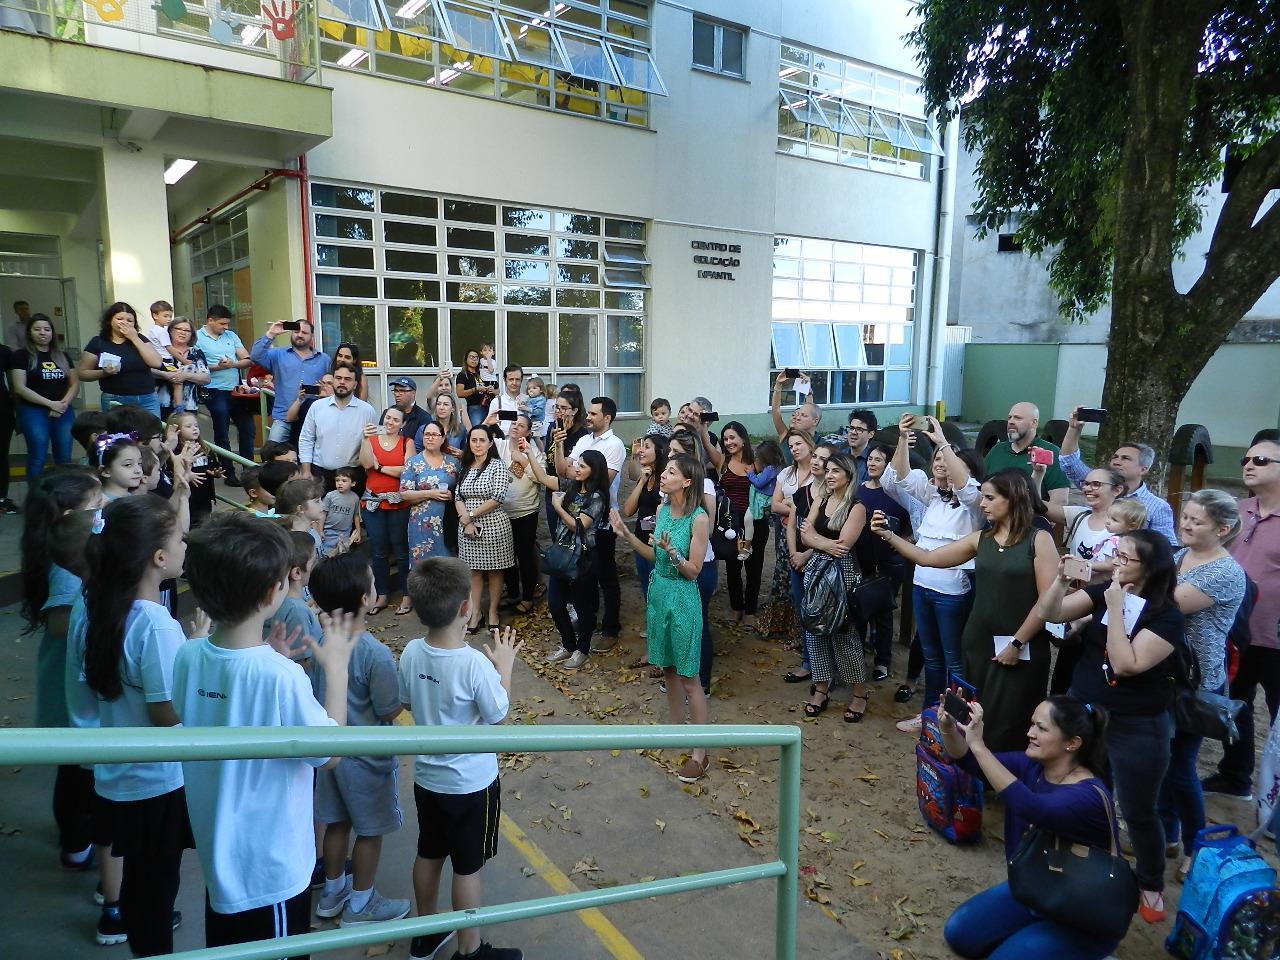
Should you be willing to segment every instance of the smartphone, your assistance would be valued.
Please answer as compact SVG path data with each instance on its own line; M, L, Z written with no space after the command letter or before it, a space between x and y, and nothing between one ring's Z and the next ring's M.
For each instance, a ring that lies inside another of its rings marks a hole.
M1064 572L1069 579L1084 582L1088 582L1092 576L1092 571L1088 562L1080 558L1069 556L1064 559Z
M711 423L719 421L719 414L713 411L711 412L704 412L700 413L700 419L702 423Z
M972 717L972 711L968 703L952 690L948 689L945 693L944 700L944 711L960 724L968 724Z
M300 331L300 321L284 321L281 328L285 331Z
M518 411L500 410L497 415L499 421L516 421L519 415Z
M1053 451L1039 447L1033 446L1029 448L1029 457L1032 464L1048 467L1052 465L1054 460L1054 456Z
M311 396L318 396L320 392L320 388L318 384L304 384L302 388L304 395Z
M800 373L799 369L795 368L786 368L784 372L786 379L794 380L799 377Z
M1107 417L1107 410L1103 408L1092 408L1082 407L1077 409L1076 414L1076 418L1082 422L1100 424L1104 423Z

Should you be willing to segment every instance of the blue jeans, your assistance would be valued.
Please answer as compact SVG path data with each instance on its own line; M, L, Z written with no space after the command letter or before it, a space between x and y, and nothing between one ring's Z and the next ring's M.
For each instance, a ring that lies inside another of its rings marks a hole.
M141 395L121 395L105 392L101 393L100 408L103 412L108 411L112 405L136 406L141 407L159 418L161 413L159 401L154 391Z
M945 687L948 672L963 678L961 643L963 631L972 603L972 592L960 595L945 594L916 584L912 592L914 617L924 659L924 708L936 705Z
M702 635L700 649L700 663L699 678L704 689L709 689L711 682L711 674L714 657L713 639L710 629L709 605L718 585L718 566L714 559L705 561L696 581L700 592L702 611Z
M70 407L60 416L51 416L52 411L45 407L22 402L18 408L18 423L26 441L27 450L26 463L28 485L42 474L49 446L52 439L54 462L59 465L70 463L72 444L71 429L76 412Z
M256 429L252 413L246 405L233 403L231 390L208 389L206 393L206 406L212 419L215 445L230 450L230 425L234 421L237 433L238 453L242 458L253 461L255 454ZM230 476L234 476L237 467L232 461L221 458L224 471Z
M1118 943L1104 941L1084 932L1041 917L1014 899L1006 882L971 897L957 908L945 923L944 936L951 949L964 958L991 958L995 960L1023 960L1037 957L1058 960L1102 960L1111 954Z
M798 616L803 600L803 572L799 572L791 567L788 572L793 606ZM811 671L808 650L808 645L801 639L800 648L802 652L802 660L801 669L805 671Z
M1169 766L1173 724L1170 714L1166 712L1153 716L1134 716L1112 713L1106 737L1109 763L1117 806L1128 827L1136 861L1135 871L1140 887L1145 890L1160 891L1164 890L1165 854L1165 834L1157 809L1161 786Z
M376 593L384 598L394 591L404 596L409 563L408 536L408 522L410 511L406 509L392 510L374 510L362 509L361 514L365 531L372 549L372 563ZM389 559L395 555L397 567L393 582L391 577Z

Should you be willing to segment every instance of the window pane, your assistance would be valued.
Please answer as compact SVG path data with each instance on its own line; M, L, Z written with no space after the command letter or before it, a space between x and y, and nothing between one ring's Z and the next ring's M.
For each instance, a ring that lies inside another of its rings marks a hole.
M722 27L722 71L740 76L744 75L743 59L744 49L744 32L730 27Z
M496 274L496 262L494 258L484 257L474 257L463 255L449 255L447 259L449 275L483 278L494 278Z
M614 374L605 374L603 378L603 394L614 399L619 413L637 413L648 409L643 399L643 374L636 373Z
M491 231L473 230L451 227L446 229L447 246L468 249L491 251L495 250L495 240L494 235Z
M859 402L868 403L882 402L884 398L884 373L880 371L867 371L859 374Z
M467 351L479 349L483 343L495 343L495 313L491 310L463 309L450 309L449 314L449 348L450 360L455 369L462 369Z
M910 396L910 371L890 371L885 374L883 401L888 402L909 402Z
M505 304L524 306L551 306L551 288L536 286L505 286L503 295Z
M358 348L361 356L372 359L376 357L375 323L375 310L373 304L361 305L322 303L320 307L320 317L322 341L335 346L342 342L354 342Z
M386 269L389 271L433 274L437 272L437 256L433 253L393 249L387 249L384 253Z
M556 224L555 229L559 232L599 236L601 231L600 218L581 214L557 213L555 218Z
M505 249L507 253L536 256L550 256L550 242L547 237L533 236L508 233L505 236Z
M510 59L497 22L492 13L484 12L461 6L451 0L445 0L443 7L453 29L456 48L502 60Z
M836 365L834 348L830 324L823 323L819 324L805 323L803 327L804 340L809 366L816 367L831 367Z
M505 277L509 280L550 282L550 265L547 261L535 260L522 260L506 259L504 265Z
M596 365L596 355L597 317L593 315L560 313L558 317L558 367L590 367Z
M585 240L567 239L558 239L557 244L557 256L561 258L572 259L597 260L599 256L599 247L597 242Z
M557 289L556 294L556 300L557 306L565 307L590 308L598 308L600 304L600 290L572 289Z
M504 22L511 37L516 58L525 63L567 72L569 65L552 38L551 32L547 27L504 16Z
M618 71L623 86L632 89L662 96L666 95L665 87L651 55L645 50L616 43L609 43L609 48Z
M531 368L545 368L550 366L549 351L550 314L537 312L509 311L506 315L506 337L508 362Z
M774 322L771 326L773 357L773 367L780 368L806 366L801 341L799 324Z
M388 306L387 311L389 350L389 362L392 367L437 367L438 349L438 325L437 310L429 307L414 307Z
M373 191L354 187L343 187L325 184L311 184L311 202L315 206L352 210L374 211Z
M492 225L496 223L497 209L494 205L466 201L446 200L444 204L444 215L445 219L481 224Z
M422 196L384 191L381 196L381 205L383 214L392 214L426 218L435 218L437 214L437 201L435 197Z
M715 39L716 25L695 17L693 21L693 61L695 65L715 70Z
M320 244L317 248L317 263L323 266L353 269L374 269L374 252L372 248L366 247L354 247Z
M610 238L643 242L646 234L644 221L606 219L605 224L605 235Z
M885 343L887 328L884 324L869 324L863 328L863 340L867 366L883 366L885 362Z
M434 246L437 241L437 234L435 226L423 224L391 221L384 221L384 242L409 244L425 246Z
M858 401L857 392L857 373L848 371L834 371L830 373L829 403L836 404L853 404Z
M862 342L862 326L855 324L837 323L833 325L839 366L856 369L866 365Z
M420 279L385 277L383 281L384 297L388 299L413 301L440 302L440 285L438 281Z
M497 289L496 284L471 282L451 282L446 284L446 297L449 302L466 303L497 303Z
M373 237L372 220L364 218L344 217L322 214L316 214L315 219L317 237L328 237L372 241Z
M643 351L644 325L642 317L611 315L607 317L607 350L605 366L614 367L643 367Z
M644 309L644 293L637 291L605 291L605 308L612 310L631 310L640 311Z
M434 5L428 0L391 0L387 5L392 30L442 41L447 39L447 31L441 22Z
M364 276L317 274L315 278L316 294L323 296L335 296L347 298L365 298L372 299L377 297L377 278L373 276Z
M601 40L595 38L558 30L564 50L570 61L572 74L582 78L617 85L618 79Z
M558 282L576 284L594 284L599 282L598 268L590 266L560 263L557 268Z
M549 230L551 226L551 220L549 212L541 210L510 207L503 207L503 225L509 227L515 227L523 229L536 229Z

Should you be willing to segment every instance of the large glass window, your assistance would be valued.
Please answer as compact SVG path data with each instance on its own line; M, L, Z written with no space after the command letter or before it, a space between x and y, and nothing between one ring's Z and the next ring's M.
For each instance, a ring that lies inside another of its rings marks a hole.
M311 196L316 234L313 250L321 340L327 350L343 339L355 341L376 376L395 372L432 373L445 361L460 369L466 351L493 342L501 363L515 362L553 382L572 381L612 390L622 413L643 412L647 223L580 211L531 208L516 204L313 182Z
M371 72L410 82L643 127L649 123L649 95L667 95L650 51L649 0L323 0L318 10L322 61L337 67ZM732 64L735 54L729 50L725 62Z
M693 67L740 78L744 76L744 55L746 36L746 29L717 22L695 15L693 19Z
M894 74L783 41L779 66L778 151L844 165L926 179L932 156L941 154L926 113L919 80Z
M897 248L797 237L776 237L772 308L772 375L785 368L799 368L810 375L815 401L836 404L909 402L910 396L918 252Z

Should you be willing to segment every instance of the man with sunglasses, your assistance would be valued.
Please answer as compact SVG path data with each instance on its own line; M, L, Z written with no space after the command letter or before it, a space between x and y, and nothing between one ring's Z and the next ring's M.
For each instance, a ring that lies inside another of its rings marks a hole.
M1251 640L1228 691L1231 698L1246 703L1238 718L1239 740L1225 748L1217 773L1201 781L1205 793L1251 800L1254 769L1254 698L1261 685L1273 724L1280 706L1280 586L1280 443L1266 440L1253 444L1241 460L1244 484L1252 496L1240 501L1241 531L1227 548L1259 590L1249 621Z
M1180 545L1174 522L1173 512L1167 501L1149 489L1145 483L1145 478L1154 464L1156 455L1154 449L1144 443L1126 442L1117 447L1108 465L1124 476L1126 487L1122 497L1138 499L1148 509L1145 527L1165 536L1176 550ZM1079 442L1084 423L1077 417L1081 408L1077 406L1072 411L1061 449L1060 465L1072 485L1079 489L1092 468L1085 464L1079 452Z

